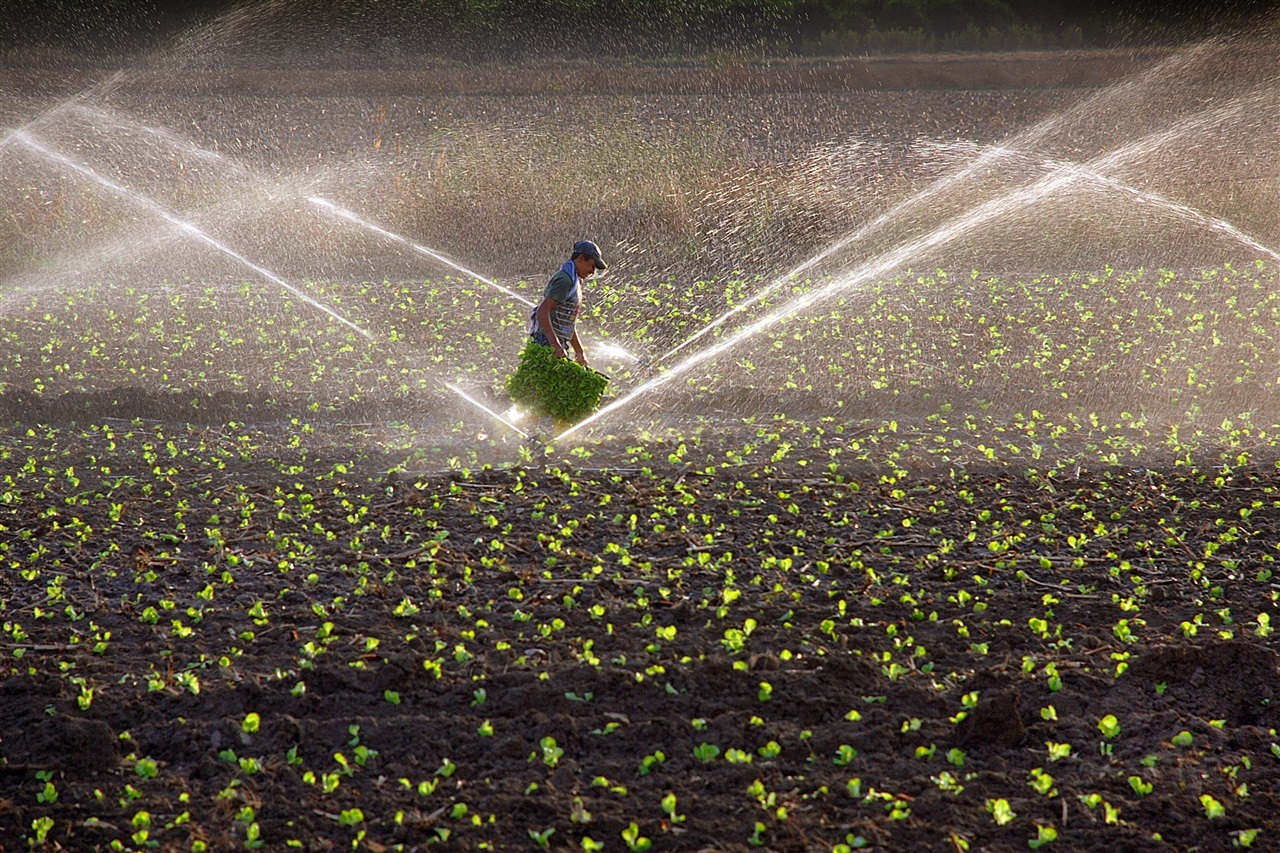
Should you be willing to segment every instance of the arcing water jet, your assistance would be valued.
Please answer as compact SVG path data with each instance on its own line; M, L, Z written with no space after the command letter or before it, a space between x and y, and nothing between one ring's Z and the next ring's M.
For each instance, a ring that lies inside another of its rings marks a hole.
M1117 99L1161 79L1172 71L1200 60L1204 55L1222 47L1220 43L1209 40L1168 58L1137 76L1095 94L1066 110L1016 135L1006 143L986 148L976 159L899 203L811 257L770 281L767 285L655 359L654 364L660 364L722 325L733 317L771 295L798 276L830 257L880 232L885 227L1009 157L1042 141L1056 129L1073 118L1096 111L1100 102Z
M256 264L195 226L177 217L149 198L112 181L58 152L50 150L19 129L11 133L13 139L46 158L94 180L108 189L144 208L186 233L246 266L262 277L278 285L358 333L369 341L377 341L374 335L268 270ZM523 436L524 432L504 418L450 383L436 380L469 403Z
M1225 105L1178 121L1168 128L1147 135L1083 164L1066 164L1030 185L1006 192L973 208L923 236L907 242L864 263L849 273L778 308L729 336L718 344L696 353L561 433L560 439L586 427L642 395L671 381L698 364L714 358L798 312L891 271L923 252L948 243L971 230L1021 207L1049 196L1074 182L1082 180L1096 181L1105 171L1117 168L1132 158L1149 154L1189 131L1237 114L1244 106L1243 99L1236 98ZM1212 218L1200 214L1206 222Z
M270 271L256 264L194 225L179 218L149 198L112 181L64 155L46 148L23 131L17 130L12 132L14 139L45 158L62 165L97 182L108 189L140 206L221 253L237 261L263 278L277 285L371 341L375 340L374 335Z
M389 231L322 197L310 196L308 201L333 214L393 241L406 245L414 251L445 264L491 287L501 291L529 307L533 307L535 303L522 295L499 284L490 279L463 266L443 255L403 236Z

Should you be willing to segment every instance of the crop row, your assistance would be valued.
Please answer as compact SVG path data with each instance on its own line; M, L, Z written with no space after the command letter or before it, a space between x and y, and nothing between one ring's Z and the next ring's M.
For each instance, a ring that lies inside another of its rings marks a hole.
M944 271L845 290L772 324L767 333L745 338L651 396L663 410L713 412L783 411L794 417L923 417L945 406L1010 415L1032 411L1113 417L1125 412L1166 424L1251 414L1255 421L1275 422L1276 353L1269 332L1280 320L1280 299L1270 274L1227 267L1190 274L1142 271L1009 281L972 274L957 279ZM316 297L370 333L371 342L296 299L257 285L97 286L73 293L50 289L11 296L0 329L7 355L0 365L0 390L47 397L125 386L165 395L249 394L318 410L378 401L435 400L449 396L442 382L458 383L500 403L502 382L513 367L526 320L524 310L505 295L476 283L313 285ZM636 356L658 355L731 309L764 284L735 281L645 287L617 285L604 280L583 328L589 342L620 342ZM701 343L718 344L746 324L832 283L808 280L752 305ZM613 375L617 394L651 376L601 352L596 361ZM664 365L674 367L698 345Z

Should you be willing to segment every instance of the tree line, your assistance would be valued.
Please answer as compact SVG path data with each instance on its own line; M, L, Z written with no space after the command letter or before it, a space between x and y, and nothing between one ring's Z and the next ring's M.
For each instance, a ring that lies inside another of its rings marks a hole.
M1202 37L1216 31L1257 25L1275 12L1280 0L1234 0L1215 5L1167 0L376 0L55 0L0 0L0 48L43 46L103 54L144 49L203 22L236 16L274 37L242 41L281 50L299 46L393 51L484 60L582 55L660 58L732 51L778 56L1165 44Z

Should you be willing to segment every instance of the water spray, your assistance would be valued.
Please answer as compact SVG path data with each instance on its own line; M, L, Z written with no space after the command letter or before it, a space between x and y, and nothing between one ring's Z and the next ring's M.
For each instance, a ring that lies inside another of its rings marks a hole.
M308 201L333 214L389 239L407 246L417 252L449 266L464 274L501 291L527 306L534 307L535 303L517 292L498 284L492 280L461 265L438 252L413 241L401 235L391 232L320 196L310 196Z
M716 356L805 308L818 303L835 292L859 285L875 277L886 274L920 252L946 243L972 228L982 224L998 215L1055 190L1075 179L1073 174L1060 175L1042 181L1032 187L1016 191L983 204L923 237L900 245L895 249L867 262L846 276L807 293L793 302L784 305L731 335L712 347L699 351L665 372L660 374L557 436L561 438L583 428L625 405L645 393L670 382L693 367Z
M759 302L802 273L839 251L869 236L900 215L974 174L981 168L998 160L1023 156L1018 149L1009 145L989 146L969 165L939 181L858 229L772 281L766 286L651 362L655 364L661 363L720 326L742 311ZM1083 165L1059 160L1047 160L1044 165L1051 170L1073 169L1084 177L1108 185L1115 189L1137 196L1140 200L1227 234L1243 244L1279 260L1280 256L1228 222L1151 192L1137 188ZM1234 99L1222 106L1179 121L1164 131L1149 135L1151 147L1157 147L1190 130L1237 116L1251 103L1265 96L1255 95L1245 99ZM1116 150L1128 156L1131 145ZM1039 128L1030 137L1043 136L1045 131Z
M253 180L260 188L265 188L248 167L219 152L205 148L168 130L151 126L109 111L77 102L67 106L69 111L77 113L100 124L107 124L123 129L137 131L154 137L188 155L231 169L240 177Z
M200 146L165 129L154 127L80 102L94 90L87 90L75 98L60 105L19 130L11 131L0 141L0 148L26 131L64 111L76 112L96 121L148 134L185 153L231 169L240 177L254 178L252 171L232 158ZM526 297L454 261L441 253L388 230L321 196L310 196L307 200L325 211L408 247L504 293L532 308L535 304Z
M1065 111L1015 136L1006 144L989 147L976 159L901 202L805 261L773 279L770 283L686 339L654 359L654 363L662 363L751 306L756 304L802 274L833 255L875 234L888 224L1008 157L1016 154L1019 148L1034 145L1060 125L1074 116L1095 108L1097 102L1137 88L1166 74L1170 68L1190 63L1214 46L1216 42L1206 41L1187 51L1169 58L1144 72L1136 78L1111 87L1088 98Z
M388 239L407 246L417 252L445 264L482 283L505 293L517 301L529 307L536 307L536 303L521 294L497 283L493 280L463 266L436 251L386 229L320 196L311 196L307 200L331 213ZM642 360L616 344L603 343L594 345L592 349L608 357L619 358L637 362ZM457 388L450 386L456 393L463 394Z
M232 170L240 177L251 180L270 195L271 191L260 182L251 170L231 157L203 147L166 129L148 125L113 112L81 103L93 90L88 90L75 98L60 105L40 120L46 120L57 113L68 111L77 113L97 122L147 134L184 153ZM528 307L534 307L536 303L524 296L456 262L439 252L386 229L343 207L321 196L308 196L308 201L329 213L393 241L406 246L423 255L445 264L486 285L499 290ZM635 356L616 344L607 343L594 346L594 350L607 357L637 362L642 368L653 360ZM4 140L12 139L18 131L12 131Z
M1102 187L1131 196L1139 203L1152 206L1179 218L1224 234L1235 242L1280 262L1280 253L1262 243L1227 220L1205 212L1152 191L1136 186L1084 164L1062 159L1044 159L1041 163L1045 171L1070 171L1079 175L1082 179L1095 182ZM1234 116L1246 108L1245 103L1231 103L1215 111L1213 117L1220 120ZM1015 151L1009 151L1009 156L1020 156L1028 161L1033 158Z
M77 108L84 101L104 90L108 90L125 77L125 72L121 70L113 73L97 83L90 86L41 113L17 129L8 130L0 140L0 150L15 141L19 141L22 134L35 130L54 119L63 112Z
M233 159L201 147L166 130L151 127L136 121L121 119L108 112L82 103L95 95L111 88L126 76L126 71L121 69L43 112L20 127L8 130L0 139L0 151L16 141L43 157L93 180L109 190L145 209L189 235L242 264L263 278L281 287L372 342L377 342L373 334L270 271L250 260L189 222L180 218L149 197L121 185L33 139L29 134L67 111L74 111L98 121L137 129L159 138L186 153L230 167L242 177L254 177L251 171ZM505 293L527 306L535 305L529 299L479 274L469 270L437 252L386 230L316 195L309 201L339 216L409 247ZM437 380L452 392L525 438L527 433L452 383ZM619 347L611 347L623 355L629 355Z
M11 132L10 137L40 155L94 180L108 189L144 208L180 230L239 262L264 278L276 284L344 325L352 329L371 342L377 341L374 335L268 270L253 262L192 224L178 217L151 199L98 174L88 167L44 146L20 129ZM449 390L522 436L527 438L527 433L453 384L440 381Z
M60 153L48 149L21 130L12 131L14 139L44 157L92 179L108 189L142 207L193 237L252 270L260 276L288 291L312 306L371 341L375 339L371 333L270 271L253 262L208 234L195 225L176 216L150 198L114 182Z
M453 383L443 382L444 386L467 402L486 413L499 422L511 429L524 438L529 438L529 434L518 427L513 422L464 391Z
M1116 168L1134 156L1156 150L1191 129L1234 116L1244 107L1243 99L1235 98L1223 106L1180 120L1164 130L1152 133L1083 164L1065 164L1032 184L1004 193L973 208L923 236L907 242L866 262L848 274L783 305L713 346L698 352L556 436L562 438L625 406L638 397L677 378L696 365L713 358L751 337L802 310L878 276L885 275L920 253L946 244L972 229L1022 206L1039 200L1079 180L1096 181L1105 171ZM1223 224L1235 234L1241 233L1227 222ZM1196 211L1205 221L1213 219ZM1177 208L1193 209L1171 203ZM1267 249L1273 257L1277 254Z
M1152 205L1196 224L1203 225L1225 234L1243 245L1268 256L1275 261L1280 262L1280 253L1266 246L1244 232L1227 220L1210 215L1184 204L1174 201L1156 193L1134 187L1119 180L1101 174L1085 174L1086 178L1096 181L1110 188L1133 196L1141 203Z
M1045 160L1050 173L1029 186L1004 191L1001 195L960 214L923 236L877 256L840 278L773 309L767 317L727 337L720 344L683 361L560 435L571 433L732 346L833 293L853 288L909 259L910 254L947 243L968 228L976 227L1011 209L1011 204L1034 202L1076 180L1093 182L1224 234L1279 261L1280 255L1224 220L1101 172L1138 148L1126 146L1088 164ZM1066 119L1092 107L1103 98L1120 99L1121 93L1142 94L1141 86L1164 75L1169 67L1197 62L1215 43L1205 42L1190 51L1183 51L1136 77L1108 89L1014 137L1010 144L987 148L976 159L874 219L781 276L656 359L636 357L614 344L602 344L594 348L603 356L629 360L644 370L677 354L832 255L859 242L975 174L1007 158L1026 156L1015 147L1045 138ZM137 127L184 152L223 164L252 179L253 172L227 156L205 149L170 132L115 118L113 113L80 103L94 92L124 76L121 72L42 114L27 125L0 138L0 149L15 141L94 180L123 197L147 208L183 233L197 238L373 341L372 334L184 220L138 192L131 191L33 140L27 133L65 110L74 110L98 122ZM439 252L394 233L320 196L306 196L309 202L332 214L450 267L531 307L535 302L459 264ZM438 379L448 390L520 434L526 433L455 385ZM1182 131L1182 121L1164 133L1143 137L1148 148L1156 148ZM1240 106L1236 103L1214 113L1222 116ZM1204 112L1191 121L1203 121Z
M642 365L648 362L647 358L635 356L620 346L610 343L601 343L593 346L593 350L597 353L607 357L627 360Z

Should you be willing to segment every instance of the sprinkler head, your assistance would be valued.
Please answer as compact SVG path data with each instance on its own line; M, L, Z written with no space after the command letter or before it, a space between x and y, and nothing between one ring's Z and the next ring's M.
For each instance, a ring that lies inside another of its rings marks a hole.
M636 363L633 369L637 373L644 376L650 376L657 372L658 368L658 364L655 358L651 355L647 355L637 359Z

